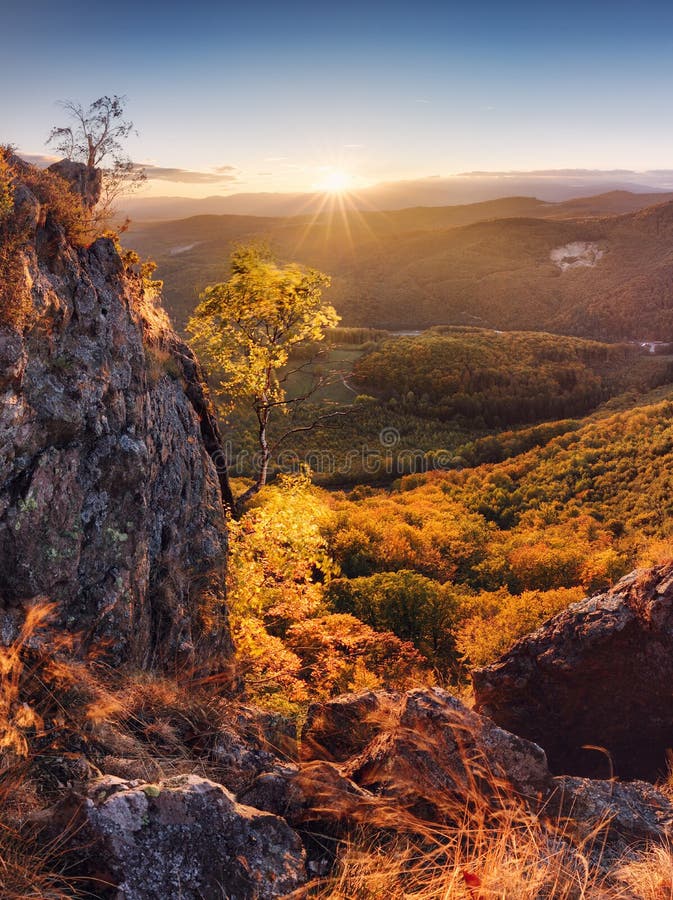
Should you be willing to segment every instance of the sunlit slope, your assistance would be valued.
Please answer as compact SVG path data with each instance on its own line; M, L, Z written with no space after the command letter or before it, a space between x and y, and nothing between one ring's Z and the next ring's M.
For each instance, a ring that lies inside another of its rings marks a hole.
M403 489L409 492L409 503L417 490L419 498L427 491L439 491L465 507L506 529L524 521L546 527L587 514L608 528L615 537L639 543L651 536L673 535L673 399L588 421L583 427L554 438L546 445L500 463L456 472L436 472L403 480Z

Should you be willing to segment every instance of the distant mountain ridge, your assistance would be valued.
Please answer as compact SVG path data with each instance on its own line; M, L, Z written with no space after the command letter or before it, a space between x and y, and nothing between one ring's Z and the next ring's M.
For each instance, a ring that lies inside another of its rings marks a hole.
M537 197L543 202L560 202L574 198L601 195L612 192L624 192L653 194L670 192L673 181L673 175L664 176L660 173L645 173L642 177L633 172L593 172L565 170L555 173L469 173L444 178L436 177L380 183L354 191L344 199L354 210L387 211L420 206L435 207L469 204L518 196ZM243 192L234 194L201 198L136 196L125 199L122 212L137 221L160 221L204 214L225 215L289 216L314 214L323 208L329 196L322 192Z
M234 242L265 239L279 256L319 267L332 275L331 299L346 324L405 330L444 324L466 324L499 329L552 331L602 340L673 340L673 194L638 194L616 191L554 203L528 197L515 197L450 207L420 207L384 212L328 212L320 216L281 217L199 216L172 222L135 224L127 240L140 252L157 260L165 286L166 303L178 326L183 326L203 286L227 277L229 255Z

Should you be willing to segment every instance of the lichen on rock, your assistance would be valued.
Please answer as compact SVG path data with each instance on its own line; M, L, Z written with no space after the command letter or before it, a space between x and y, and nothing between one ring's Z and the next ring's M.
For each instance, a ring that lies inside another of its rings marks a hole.
M57 626L81 634L84 644L103 647L112 661L144 665L191 660L216 665L231 649L224 597L225 518L221 490L227 479L213 461L220 439L199 367L190 349L173 332L155 299L145 295L142 279L127 268L113 240L101 238L88 247L72 245L58 221L41 211L40 203L22 181L19 168L14 191L15 216L23 222L25 240L17 251L23 274L16 291L29 297L30 313L24 325L5 324L0 327L0 607L4 631L10 632L22 617L22 608L39 596L57 604ZM152 353L165 363L163 368L151 365Z

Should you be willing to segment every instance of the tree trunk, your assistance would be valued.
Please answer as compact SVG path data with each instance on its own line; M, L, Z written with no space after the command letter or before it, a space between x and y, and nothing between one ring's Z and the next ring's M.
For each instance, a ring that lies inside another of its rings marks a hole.
M267 438L267 429L269 414L268 408L263 407L257 411L259 424L258 439L261 452L261 459L259 469L255 483L242 494L236 501L234 507L234 512L235 518L239 518L242 513L245 503L258 493L266 484L267 480L270 457L271 456Z

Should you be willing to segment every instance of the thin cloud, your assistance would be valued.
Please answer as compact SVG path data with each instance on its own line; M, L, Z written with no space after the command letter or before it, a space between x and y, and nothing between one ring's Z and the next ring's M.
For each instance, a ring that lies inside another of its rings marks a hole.
M62 157L44 154L20 153L17 155L25 161L40 168L45 168L57 161Z
M233 167L219 167L213 172L196 171L179 168L137 164L136 168L143 170L149 180L157 180L178 183L205 184L213 184L225 182L234 182L238 180L237 176L225 172L233 171Z
M607 170L593 169L542 169L538 170L523 170L489 171L478 170L458 173L458 177L519 177L524 176L547 177L578 177L613 176L620 175L633 176L639 174L632 170L622 169Z
M237 176L231 173L236 171L235 167L226 165L217 167L211 172L196 171L187 169L158 166L150 163L144 164L135 164L135 168L144 171L148 179L180 183L205 184L215 184L225 182L234 182L238 180ZM40 168L45 168L58 161L61 157L52 155L35 153L19 153L20 158L27 162Z

